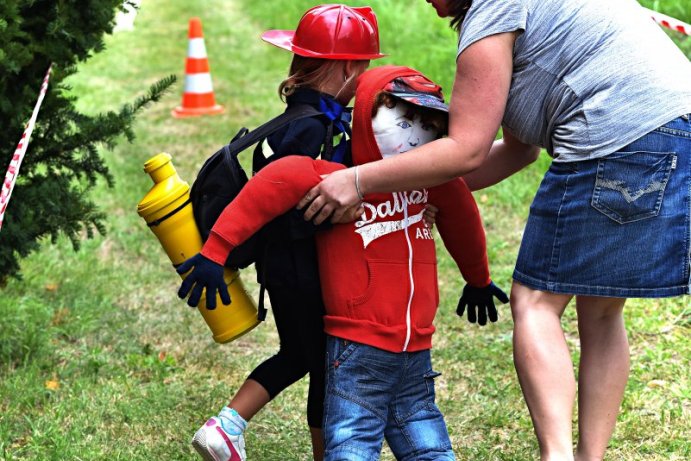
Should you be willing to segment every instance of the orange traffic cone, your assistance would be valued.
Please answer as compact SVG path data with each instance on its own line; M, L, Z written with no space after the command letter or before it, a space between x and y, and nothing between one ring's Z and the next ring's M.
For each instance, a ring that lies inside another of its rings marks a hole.
M220 105L216 104L213 89L200 18L190 18L188 38L189 38L184 89L181 106L176 107L172 112L173 117L183 117L222 113L225 109Z

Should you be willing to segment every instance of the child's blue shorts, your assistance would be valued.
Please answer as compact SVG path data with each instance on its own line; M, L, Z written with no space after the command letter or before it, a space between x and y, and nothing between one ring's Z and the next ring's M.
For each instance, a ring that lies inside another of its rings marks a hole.
M517 282L537 290L564 294L621 297L668 297L691 293L690 269L691 265L691 119L686 114L651 132L617 152L602 158L578 162L553 162L542 182L531 206L513 277Z

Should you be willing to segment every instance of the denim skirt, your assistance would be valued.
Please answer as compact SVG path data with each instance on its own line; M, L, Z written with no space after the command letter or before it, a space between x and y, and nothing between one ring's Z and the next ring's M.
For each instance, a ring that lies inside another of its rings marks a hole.
M618 151L601 158L578 162L553 162L546 174L531 206L513 277L517 282L537 290L562 294L638 298L670 297L691 293L691 119L686 114L658 128Z

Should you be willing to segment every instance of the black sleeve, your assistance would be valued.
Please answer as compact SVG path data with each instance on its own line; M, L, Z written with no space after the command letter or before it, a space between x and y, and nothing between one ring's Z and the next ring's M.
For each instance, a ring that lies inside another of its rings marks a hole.
M316 159L321 152L327 129L323 120L316 117L303 118L288 125L287 129L278 131L274 136L270 136L268 140L273 153L271 161L290 155L305 155ZM304 221L304 210L293 209L275 220L268 226L271 230L270 235L274 239L298 240L313 237L318 230L329 229L332 225L328 220L320 225L315 225L310 221Z
M290 124L280 142L277 146L271 146L276 158L278 158L289 155L306 155L316 159L320 154L326 134L326 127L322 121L317 118L311 117L296 121Z

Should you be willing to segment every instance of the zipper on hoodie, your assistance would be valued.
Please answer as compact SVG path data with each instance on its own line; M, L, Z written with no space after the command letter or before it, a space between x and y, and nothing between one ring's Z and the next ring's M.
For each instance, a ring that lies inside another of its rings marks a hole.
M402 194L403 200L404 224L404 232L408 248L408 272L410 283L410 292L406 312L406 336L403 348L403 352L407 351L410 339L411 339L411 308L415 287L413 275L413 250L412 245L408 231L409 231L408 210L408 197L406 192Z

